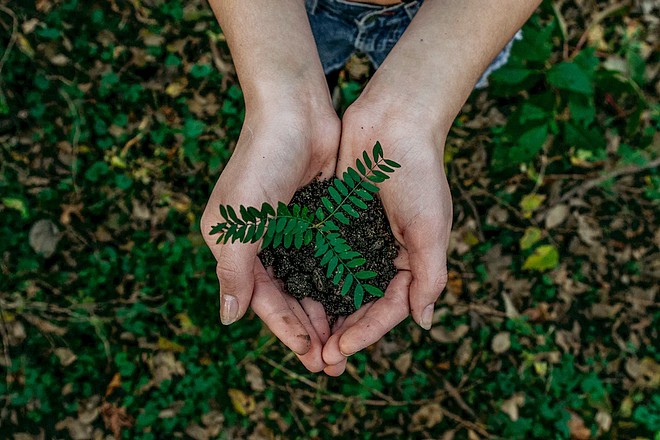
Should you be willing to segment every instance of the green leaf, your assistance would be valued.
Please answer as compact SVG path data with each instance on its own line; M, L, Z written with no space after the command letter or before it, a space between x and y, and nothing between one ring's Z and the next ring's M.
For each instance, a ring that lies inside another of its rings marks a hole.
M316 217L319 221L323 221L325 217L325 216L321 207L318 207L315 213Z
M229 215L230 219L239 224L243 224L244 222L241 220L240 220L232 206L227 206L227 211Z
M250 242L254 236L254 235L256 231L257 227L255 224L251 224L247 229L247 231L244 237L243 242Z
M330 186L329 188L328 186L328 191L333 200L338 204L342 202L342 198L339 193L334 187Z
M359 214L351 205L345 204L340 206L342 207L341 208L347 213L351 216L355 218L359 218ZM336 215L341 213L336 213L335 216L338 216Z
M331 259L333 256L333 254L331 250L328 250L323 256L320 263L321 266L324 266L329 263Z
M356 184L362 180L361 176L360 176L356 170L350 167L347 170L347 171L355 182Z
M299 232L295 234L294 241L294 245L296 249L300 249L302 247L303 243L303 239L304 233L300 231Z
M592 79L574 62L565 61L555 65L547 72L547 79L550 84L561 90L565 90L588 95L594 95L594 87Z
M223 205L219 205L219 210L221 215L225 220L229 220L226 207Z
M284 230L287 224L287 218L282 217L276 219L276 227L275 232L278 234L282 233Z
M313 233L311 229L307 229L304 234L304 240L303 238L304 245L308 245L312 242L313 238Z
M372 295L377 297L381 297L384 296L384 292L380 289L374 286L367 284L363 284L363 287L366 292Z
M365 175L366 174L366 170L365 166L360 159L356 159L356 166L361 175Z
M379 164L378 167L381 171L388 173L391 173L395 171L391 168L385 165L381 164Z
M338 285L342 278L345 268L345 266L341 265L339 265L335 274L332 280L332 281L334 285Z
M255 218L248 210L244 205L240 205L239 210L242 219L247 222L254 222Z
M261 220L258 224L253 238L252 243L256 242L257 240L261 238L264 232L266 223L266 220Z
M362 285L358 284L357 283L355 290L353 294L354 300L354 305L357 310L361 305L363 300L364 295L364 291Z
M559 254L556 248L551 245L543 245L536 248L533 254L528 257L523 265L523 269L543 271L553 269L559 265Z
M339 229L339 227L331 220L326 220L323 226L323 230L328 231L338 231Z
M332 212L334 209L333 205L327 197L322 197L322 199L321 200L326 209L330 212Z
M352 274L348 274L345 279L341 290L341 295L344 296L349 292L354 278Z
M363 188L372 193L377 193L379 190L379 188L371 183L367 181L364 181L359 184L363 187Z
M368 155L366 151L363 151L363 160L366 166L366 168L371 169L373 164Z
M355 190L355 194L356 194L364 200L369 201L371 201L375 198L369 192L361 188L359 188Z
M292 234L285 234L283 240L284 247L287 249L290 248L293 242L294 235Z
M364 280L373 278L377 276L377 273L373 271L360 271L354 274L357 279Z
M286 219L286 226L284 229L284 234L289 234L296 229L298 225L298 221L294 218L288 218L290 219Z
M366 203L360 199L354 196L350 196L350 201L356 206L361 209L367 209L367 207L368 207Z
M335 178L334 181L334 186L338 189L340 193L344 196L348 195L348 191L349 192L347 188L343 182L337 178Z
M401 165L393 160L388 159L384 159L385 163L391 167L394 168L400 168L401 166Z
M372 153L372 155L376 161L383 157L383 150L381 145L379 141L377 141L374 146Z
M269 216L273 216L276 214L274 208L269 204L265 202L263 203L262 204L261 209L262 217Z
M347 262L346 265L348 267L352 269L360 266L366 263L366 259L362 258L356 258L352 260Z
M340 212L336 212L334 215L335 218L345 225L349 225L350 224L350 220L342 213ZM342 205L342 209L343 208L347 205Z
M326 272L326 277L329 278L333 275L332 274L337 266L339 262L338 257L334 256L330 259Z
M349 172L347 171L343 173L342 178L343 180L351 189L355 187L356 182Z

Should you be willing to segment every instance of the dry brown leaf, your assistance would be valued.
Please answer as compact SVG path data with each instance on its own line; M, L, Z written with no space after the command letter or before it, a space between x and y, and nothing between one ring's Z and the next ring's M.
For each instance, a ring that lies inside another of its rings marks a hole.
M472 343L472 338L465 338L462 342L459 348L458 348L455 360L456 365L463 367L469 363L472 359L473 354Z
M491 346L492 349L495 353L500 354L508 351L511 345L510 336L510 332L500 332L493 338Z
M418 431L431 428L440 423L443 418L443 414L441 406L437 403L430 403L423 406L417 411L412 416L411 430Z
M33 250L39 254L47 258L53 255L56 249L56 247L61 238L61 235L56 225L50 220L43 219L34 223L29 233L29 243Z
M394 365L397 370L403 375L407 373L412 364L412 351L407 351L401 355L395 360Z
M101 407L101 412L104 422L106 428L111 430L115 438L118 439L122 438L121 435L122 428L130 428L134 422L133 416L128 415L125 407L117 407L114 403L104 402Z
M519 409L524 405L525 401L525 395L522 393L517 393L508 399L502 402L500 409L509 416L512 421L517 421L519 417Z
M554 206L548 210L545 219L545 227L548 229L552 229L558 226L564 222L568 216L570 210L568 206L564 204L559 204Z
M240 414L244 416L248 415L254 411L256 407L256 403L254 397L246 394L242 390L232 388L228 392L230 399L235 410Z
M54 352L60 361L60 364L65 367L71 365L78 358L70 349L66 348L58 348L54 350Z
M442 326L432 328L430 331L430 335L432 339L438 342L446 344L450 343L454 343L460 340L464 336L468 333L470 327L466 324L461 324L453 330L447 330L447 328Z
M266 389L261 370L255 365L250 363L245 366L246 370L246 379L250 386L254 391L261 392Z
M591 437L591 431L585 425L584 420L580 416L575 413L571 412L571 417L568 422L568 426L572 440L589 440Z

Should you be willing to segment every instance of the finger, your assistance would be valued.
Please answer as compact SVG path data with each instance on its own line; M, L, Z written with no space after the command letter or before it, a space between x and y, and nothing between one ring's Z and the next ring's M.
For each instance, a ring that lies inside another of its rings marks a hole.
M303 324L290 307L286 299L268 275L260 262L255 265L254 272L255 288L251 303L251 307L273 333L279 339L296 354L303 355L309 352L312 346L311 337Z
M254 287L254 269L257 251L256 245L236 243L224 245L220 251L217 260L216 273L219 281L220 299L220 312L221 322L226 325L232 324L244 315L250 303Z
M323 370L326 366L322 358L322 353L323 345L317 333L308 316L297 300L289 295L285 294L283 295L289 306L306 330L310 338L310 348L307 353L300 355L298 353L298 357L302 364L310 371L315 373Z
M417 237L411 237L407 234L406 239L408 246L408 256L412 277L409 300L412 317L423 329L430 330L432 323L434 304L447 284L447 272L446 257L447 247L441 236L430 240L427 233L423 238L420 233Z
M340 376L344 372L346 368L347 360L345 357L339 364L333 365L329 365L324 368L324 373L332 377L336 377Z
M330 329L327 315L321 303L310 298L306 297L299 302L308 317L318 336L322 344L325 344L330 336Z
M210 229L222 220L218 209L213 209L210 201L204 213L200 225L203 237L217 261L216 272L219 281L220 299L220 317L223 324L228 325L240 319L245 313L249 305L254 288L254 276L253 272L258 251L258 244L231 243L223 244L217 244L217 236L209 235Z
M364 305L354 313L344 318L340 318L333 328L333 333L325 344L323 351L323 356L324 362L329 365L335 365L345 361L346 355L340 351L339 342L341 337L347 329L360 320L374 304L374 302L369 303Z
M381 339L387 333L409 315L408 294L411 281L411 274L406 271L399 271L386 290L384 297L376 301L372 307L368 310L362 318L348 328L339 339L339 349L341 353L349 356L365 348Z

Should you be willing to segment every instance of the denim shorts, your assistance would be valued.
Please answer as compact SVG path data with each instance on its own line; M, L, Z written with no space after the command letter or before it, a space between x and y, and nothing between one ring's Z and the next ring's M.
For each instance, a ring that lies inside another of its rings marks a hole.
M306 0L306 8L324 70L327 75L341 68L355 52L365 53L376 69L380 66L406 29L424 0L409 0L390 6L383 6L346 0ZM522 38L520 30L485 71L475 87L482 88L488 85L488 75L506 63L514 40Z

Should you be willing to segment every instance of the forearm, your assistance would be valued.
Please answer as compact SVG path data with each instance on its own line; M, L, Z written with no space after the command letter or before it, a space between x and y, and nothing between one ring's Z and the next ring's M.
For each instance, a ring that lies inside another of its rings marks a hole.
M330 99L314 39L309 24L303 0L279 0L275 3L271 0L210 0L210 4L221 26L227 40L248 107L264 101L273 102L290 99L300 102L318 102L323 105L328 104Z
M447 131L483 71L533 12L540 2L539 0L502 0L485 2L478 0L427 0L420 9L408 28L371 80L363 96L368 99L391 99L407 103L407 107L414 106L421 123L436 124L438 129ZM382 103L386 109L388 103Z

